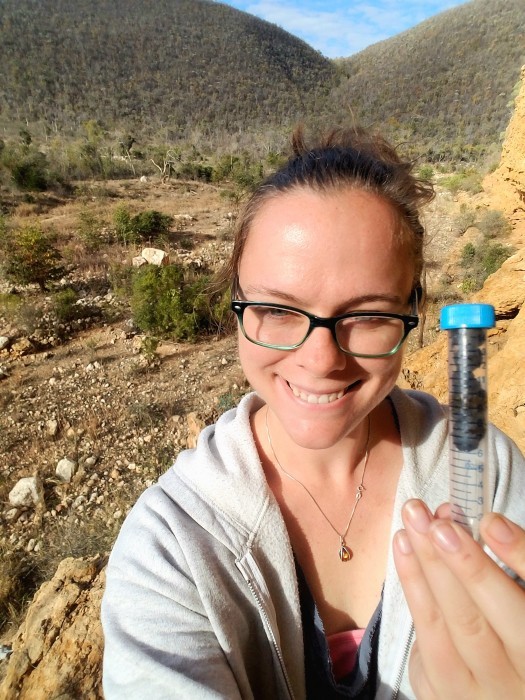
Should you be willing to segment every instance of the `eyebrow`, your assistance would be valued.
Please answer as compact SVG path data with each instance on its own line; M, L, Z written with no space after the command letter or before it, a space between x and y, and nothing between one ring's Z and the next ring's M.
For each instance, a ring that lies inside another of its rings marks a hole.
M242 290L239 284L238 289L245 294L261 295L265 296L276 297L282 301L299 308L304 305L304 301L292 294L280 290L262 286L263 287L259 287L251 285ZM336 311L342 311L351 307L368 303L381 302L404 304L404 300L398 295L380 294L367 294L354 297L339 305Z

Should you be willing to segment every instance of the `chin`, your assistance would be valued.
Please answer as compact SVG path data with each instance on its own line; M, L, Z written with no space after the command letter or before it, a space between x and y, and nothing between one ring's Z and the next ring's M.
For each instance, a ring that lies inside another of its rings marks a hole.
M298 446L305 449L319 450L328 449L339 443L347 437L355 427L352 425L342 426L338 429L333 422L305 421L291 425L289 420L283 419L278 415L278 419L281 423L282 427L291 440Z

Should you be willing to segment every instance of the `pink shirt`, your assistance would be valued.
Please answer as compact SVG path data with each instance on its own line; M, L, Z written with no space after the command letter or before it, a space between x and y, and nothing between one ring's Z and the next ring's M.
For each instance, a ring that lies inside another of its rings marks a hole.
M339 680L352 671L355 664L359 645L364 635L365 629L357 629L355 630L345 631L333 634L327 637L332 664L333 673L336 680Z

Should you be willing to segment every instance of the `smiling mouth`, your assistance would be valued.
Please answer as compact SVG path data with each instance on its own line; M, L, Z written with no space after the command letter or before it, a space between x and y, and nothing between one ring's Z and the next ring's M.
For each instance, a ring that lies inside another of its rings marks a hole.
M337 392L325 394L310 394L299 389L292 385L291 383L287 382L294 395L304 401L311 404L328 404L340 399L349 391L357 386L360 382L359 381Z

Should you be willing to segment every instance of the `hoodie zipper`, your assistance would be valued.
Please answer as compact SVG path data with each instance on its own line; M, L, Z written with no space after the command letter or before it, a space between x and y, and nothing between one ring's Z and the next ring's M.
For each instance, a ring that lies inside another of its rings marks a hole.
M397 700L405 668L407 664L411 649L413 639L414 635L414 626L412 622L409 636L404 651L400 668L396 681L394 685L391 700Z
M282 674L285 681L290 700L294 700L294 696L289 678L286 670L284 661L281 650L276 638L268 612L255 583L245 568L244 563L238 560L236 563L247 583L250 590L254 598L264 624L269 641L272 645L279 662Z

